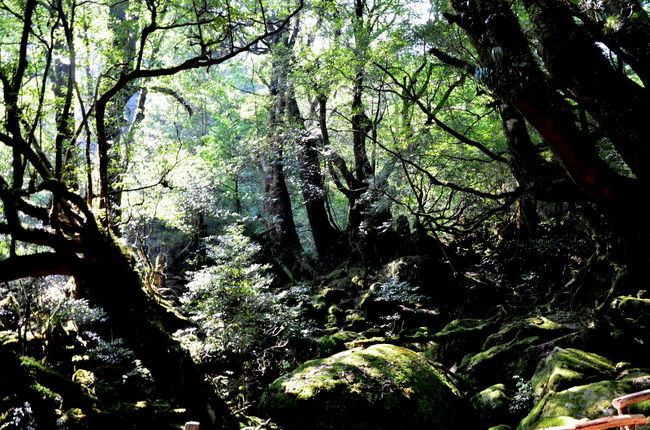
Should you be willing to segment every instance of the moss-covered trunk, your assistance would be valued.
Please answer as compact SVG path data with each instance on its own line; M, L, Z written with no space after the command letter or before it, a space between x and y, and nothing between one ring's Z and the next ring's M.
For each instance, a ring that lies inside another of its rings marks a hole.
M219 398L185 350L171 337L170 332L183 325L182 319L147 295L142 286L141 280L132 260L111 237L94 235L85 248L84 254L87 262L75 275L78 285L79 294L107 312L115 335L123 338L136 355L151 372L161 393L175 399L187 409L190 418L201 422L201 429L234 428L233 419L224 401Z

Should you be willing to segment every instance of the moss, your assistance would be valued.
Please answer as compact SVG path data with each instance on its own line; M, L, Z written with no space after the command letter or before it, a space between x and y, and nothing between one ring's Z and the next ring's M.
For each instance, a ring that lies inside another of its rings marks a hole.
M407 341L415 341L428 340L433 336L429 332L428 327L419 327L407 333L404 337Z
M557 393L549 392L539 401L530 413L518 426L518 430L526 430L556 425L571 423L581 419L594 419L617 413L610 403L615 398L638 390L639 386L634 381L642 375L637 374L630 379L624 379L616 381L606 380L585 385L575 386ZM635 410L645 414L650 411L643 409L649 405L641 405Z
M371 290L367 291L362 294L361 295L358 301L358 306L359 308L363 308L367 306L371 300L373 296L372 290L372 286L371 285Z
M340 324L344 314L344 311L339 307L335 305L333 305L328 308L327 325L332 326L337 326Z
M345 321L346 325L351 326L352 329L356 329L355 328L363 325L367 321L366 320L365 316L358 312L352 312L345 315Z
M650 325L650 299L627 296L618 296L612 303L611 307L617 313L617 317L625 321L636 331L645 331Z
M322 294L319 294L312 297L312 306L317 310L325 309L327 306L327 302L325 298Z
M539 341L539 336L532 336L513 343L496 345L486 350L465 358L463 361L462 366L471 371L478 371L495 363L496 360L501 360L503 355L515 353Z
M433 335L432 339L439 343L438 347L429 355L442 363L450 366L460 361L468 353L480 350L486 336L495 329L495 324L492 320L472 319L458 319L452 321L441 330Z
M338 303L342 300L348 296L345 290L340 288L335 288L327 287L321 290L320 294L324 299L327 304L333 304Z
M555 391L560 391L575 385L580 385L590 382L612 378L616 371L614 363L599 355L571 348L564 349L556 347L546 359L541 362L531 381L535 395L539 398L544 392Z
M477 393L472 399L472 404L478 409L488 408L493 409L502 405L508 402L508 397L505 393L505 385L500 383L499 384L495 384Z
M327 358L309 361L290 374L275 381L265 395L262 406L288 430L309 428L315 430L346 428L352 430L396 430L416 428L450 428L468 420L463 401L457 388L437 369L419 354L401 347L385 344L378 344L365 349L359 348L339 353Z
M385 343L389 340L385 337L373 337L369 338L363 338L350 341L346 343L346 348L351 349L361 347L366 347L372 345Z
M619 296L612 302L612 307L618 310L629 311L635 313L641 311L647 311L650 307L650 299L645 298L641 298L629 296Z
M320 337L317 340L319 355L323 356L327 356L345 349L346 348L345 343L358 338L360 334L350 331L342 331L329 335Z
M17 333L13 331L0 331L0 345L2 345L17 344L19 341L19 337Z
M500 384L495 384L479 392L471 398L472 405L479 413L484 420L491 420L495 418L505 417L510 400L506 393L506 388L504 384L498 383Z
M434 335L434 337L439 338L479 332L483 332L494 325L494 323L486 320L476 319L458 319L452 321L444 327L444 328Z
M75 381L45 366L33 358L28 356L19 357L21 366L27 374L41 385L51 391L59 394L64 399L67 406L88 408L93 406L95 399L91 394Z
M515 341L526 337L537 336L544 339L558 337L566 331L564 327L543 316L536 316L518 320L501 328L498 332L487 337L484 344L484 350L499 344Z

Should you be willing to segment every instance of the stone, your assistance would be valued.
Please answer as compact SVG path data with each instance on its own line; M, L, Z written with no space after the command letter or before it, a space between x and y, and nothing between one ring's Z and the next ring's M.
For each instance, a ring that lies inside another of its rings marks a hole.
M483 420L493 421L497 418L502 418L507 415L508 407L511 400L506 393L506 388L504 384L499 383L486 388L473 396L471 400L472 405L479 413Z
M600 355L572 348L567 349L556 347L539 365L531 381L535 395L538 399L545 393L550 391L557 392L574 386L613 378L616 374L615 364L606 358Z
M323 359L308 361L289 374L276 380L262 398L261 408L286 430L310 429L315 430L331 430L343 428L349 430L401 430L421 428L433 428L441 430L467 428L476 423L473 411L464 400L459 391L440 368L432 364L420 354L405 348L388 344L379 344L368 347L345 351Z
M650 387L650 376L642 371L630 374L619 380L607 380L576 386L557 392L549 391L538 401L530 413L518 425L517 430L530 430L545 427L568 425L585 418L589 420L617 414L611 402L614 398ZM630 408L630 413L640 413L647 416L650 412L650 402L642 402Z

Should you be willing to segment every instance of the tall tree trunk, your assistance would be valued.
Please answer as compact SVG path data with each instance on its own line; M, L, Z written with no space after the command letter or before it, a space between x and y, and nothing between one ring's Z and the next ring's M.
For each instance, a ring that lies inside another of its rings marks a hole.
M466 31L478 53L482 69L476 76L479 81L519 111L540 134L558 158L585 198L598 205L599 210L607 216L614 235L620 238L618 246L629 259L637 259L650 241L650 230L643 219L639 196L643 194L648 169L644 169L650 162L648 131L639 115L648 110L647 91L627 78L614 74L611 67L603 58L603 54L568 15L565 3L546 0L524 0L534 29L538 35L543 50L542 55L549 77L539 66L509 1L501 0L485 1L471 0L452 0L457 15L445 15L449 21L457 24ZM581 107L587 109L598 122L637 179L623 175L602 159L598 151L597 138L581 129L574 108L557 88L558 83L573 92ZM631 110L629 117L624 118L624 113Z
M294 264L302 253L302 248L294 221L291 200L284 174L284 147L287 141L287 131L284 123L287 107L286 94L288 90L288 65L286 60L288 28L274 36L271 46L275 50L272 60L272 66L269 90L271 97L271 105L269 109L267 140L268 144L261 155L263 173L264 211L267 217L267 229L272 248L279 252L285 263Z
M106 118L103 134L99 139L100 206L106 211L105 227L113 227L120 222L123 182L124 176L128 167L128 137L125 132L129 119L125 118L125 111L130 98L137 92L137 85L136 81L131 81L113 96L107 106L103 107L102 118ZM121 53L120 57L126 60L121 66L120 71L124 73L132 69L136 53L137 34L133 28L133 23L128 19L127 15L129 0L111 5L109 9L109 25L114 35L113 49ZM114 233L119 234L119 229L113 228Z
M300 186L314 242L319 258L323 262L335 260L334 249L340 242L340 232L332 223L328 214L327 207L326 192L320 164L319 148L322 144L322 138L307 136L305 127L294 92L289 88L286 94L287 111L289 123L294 131L292 134L298 146L297 155L300 173Z
M84 243L84 263L73 272L78 285L78 294L106 311L115 335L124 339L146 368L150 370L161 393L175 399L187 409L188 417L201 422L201 428L212 429L236 428L231 414L226 405L215 393L214 389L199 370L188 353L168 334L188 324L176 314L159 303L146 293L132 259L110 237L97 233L86 237Z
M292 261L301 253L302 249L293 217L291 201L284 174L284 163L283 152L278 141L273 139L267 154L262 155L263 183L263 191L264 195L263 210L267 217L267 231L271 241L270 245Z

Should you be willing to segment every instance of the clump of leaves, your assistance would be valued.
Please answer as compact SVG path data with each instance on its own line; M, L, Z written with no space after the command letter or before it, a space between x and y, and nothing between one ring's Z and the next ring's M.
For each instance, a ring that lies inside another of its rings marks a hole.
M36 423L33 415L33 411L30 403L26 401L21 406L13 408L6 413L0 416L0 430L36 430Z
M276 362L278 351L287 346L290 340L307 335L308 325L301 320L301 302L310 296L300 287L281 292L271 291L270 287L273 279L269 272L269 265L256 263L255 257L261 248L244 235L242 226L234 225L227 228L224 235L207 239L206 249L212 264L192 273L186 291L181 297L182 309L195 324L195 328L182 330L175 334L196 357L205 361L211 360L247 363L256 367L253 371L265 373L271 362Z
M422 301L425 297L418 293L419 287L410 285L408 282L402 281L395 277L391 277L385 282L377 286L373 293L375 300L388 302L392 304L400 305L413 305Z
M518 375L514 375L513 379L515 383L515 391L511 398L509 409L511 413L516 414L526 412L532 408L534 396L533 389L531 383Z

